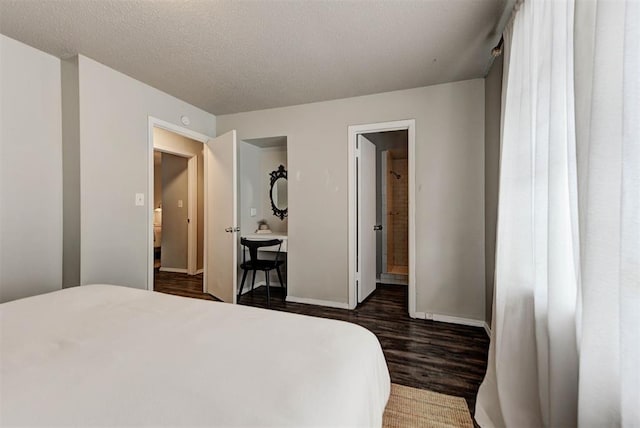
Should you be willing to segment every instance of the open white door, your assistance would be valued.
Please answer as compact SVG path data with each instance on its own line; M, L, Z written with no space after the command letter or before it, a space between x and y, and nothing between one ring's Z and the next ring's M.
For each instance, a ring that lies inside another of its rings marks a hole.
M240 230L237 226L237 156L236 131L232 130L214 139L208 140L205 146L205 192L206 196L205 217L205 235L206 243L204 288L208 293L225 302L236 303L237 276L237 249L238 241L237 234Z
M360 134L358 136L358 157L357 177L358 183L358 206L357 210L358 224L358 283L357 300L359 304L370 295L376 288L376 169L376 146Z

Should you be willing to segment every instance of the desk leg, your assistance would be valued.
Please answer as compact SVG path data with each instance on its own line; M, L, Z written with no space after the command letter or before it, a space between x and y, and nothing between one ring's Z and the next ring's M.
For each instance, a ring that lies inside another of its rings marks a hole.
M280 283L284 290L283 299L284 300L286 300L287 290L286 286L283 281L282 278L281 272L279 266L275 268L277 269L276 270Z
M237 300L239 300L243 290L243 288L248 271L249 270L243 269L243 274L241 282L241 286L240 290L238 294Z
M267 307L270 308L270 292L269 273L270 273L269 271L265 271L265 278L267 293Z

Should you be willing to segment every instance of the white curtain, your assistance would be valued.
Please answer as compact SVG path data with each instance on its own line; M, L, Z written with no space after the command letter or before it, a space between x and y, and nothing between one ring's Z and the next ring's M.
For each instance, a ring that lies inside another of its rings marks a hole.
M516 427L571 426L576 424L578 376L575 317L578 285L579 257L573 78L573 1L526 1L520 5L505 39L509 57L505 57L505 68L500 183L496 253L494 308L488 372L478 394L476 418L480 426L511 426Z
M498 426L529 427L548 426L640 426L640 193L640 0L576 0L575 9L573 0L525 0L505 32L505 56L501 163L493 326L487 374L478 394L475 418L482 427Z
M578 333L580 337L579 388L579 425L592 427L615 426L640 426L640 134L640 2L615 0L577 1L575 27L576 111L581 249L581 314Z

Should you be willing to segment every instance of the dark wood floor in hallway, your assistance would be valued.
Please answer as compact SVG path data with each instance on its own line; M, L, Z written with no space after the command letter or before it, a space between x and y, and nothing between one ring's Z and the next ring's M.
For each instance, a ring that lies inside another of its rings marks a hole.
M288 312L352 322L361 325L376 334L382 346L393 382L404 385L462 397L466 399L472 413L475 403L475 396L486 369L489 341L484 329L424 320L411 319L407 313L407 287L398 285L378 285L376 292L354 311L287 302L283 302L283 291L276 287L271 289L271 309ZM202 274L192 277L182 274L156 272L155 291L210 300L216 300L211 296L202 292ZM242 295L239 304L267 308L265 287L258 287L254 292Z

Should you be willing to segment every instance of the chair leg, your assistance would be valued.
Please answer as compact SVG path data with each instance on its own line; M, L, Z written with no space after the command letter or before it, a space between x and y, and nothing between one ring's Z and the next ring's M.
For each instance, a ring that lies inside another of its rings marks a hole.
M243 290L243 288L248 271L249 270L243 270L243 274L241 284L240 290L237 297L237 298L238 303Z
M270 273L269 271L265 271L265 278L267 293L267 307L270 308L270 293L269 274Z
M276 269L277 274L280 282L280 284L284 291L283 300L286 300L287 290L286 286L283 281L282 278L281 272L279 266L277 266Z
M254 268L253 272L251 288L251 292L253 292L254 288L255 281L256 277L256 271Z

